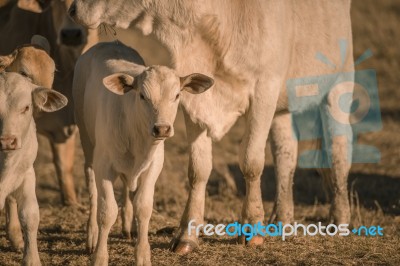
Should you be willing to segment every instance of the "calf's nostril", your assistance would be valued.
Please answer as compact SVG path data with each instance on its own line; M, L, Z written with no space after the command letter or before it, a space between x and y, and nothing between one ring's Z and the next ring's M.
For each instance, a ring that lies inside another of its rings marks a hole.
M16 148L17 146L17 139L15 138L11 140L10 147L12 148Z
M156 137L160 135L160 132L159 127L155 126L154 125L153 131L153 135Z

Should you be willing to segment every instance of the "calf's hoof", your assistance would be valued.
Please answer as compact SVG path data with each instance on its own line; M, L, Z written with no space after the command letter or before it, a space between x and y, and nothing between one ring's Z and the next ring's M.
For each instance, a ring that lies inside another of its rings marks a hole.
M133 236L132 238L132 233L124 230L122 232L122 236L123 238L128 240L132 240Z
M38 253L37 255L27 255L23 260L23 261L22 265L25 266L40 266L41 264Z
M136 265L139 266L151 266L151 253L150 246L148 245L140 246L139 244L136 248L135 255Z
M135 232L130 232L123 230L122 229L122 234L123 238L128 239L126 240L131 240L135 238L136 236L137 238L137 232L133 231Z
M87 237L87 241L86 245L87 251L89 254L93 254L95 250L97 245L98 235L98 227L96 226L90 226L89 224L88 228Z
M21 231L20 229L16 230L13 230L9 232L8 233L8 238L13 249L14 249L17 251L23 252L24 247L24 243Z
M174 238L171 242L170 247L170 251L172 251L178 254L183 255L190 253L197 248L198 248L198 244L194 241L190 240L181 240L177 238Z
M108 254L100 254L94 253L91 258L91 266L107 266L108 264Z

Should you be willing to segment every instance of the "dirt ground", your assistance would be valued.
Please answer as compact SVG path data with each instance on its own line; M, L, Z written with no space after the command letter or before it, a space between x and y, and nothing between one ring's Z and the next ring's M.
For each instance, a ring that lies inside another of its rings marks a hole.
M176 122L176 135L166 142L166 157L163 171L156 186L154 211L150 229L150 238L153 265L297 265L376 265L400 265L400 138L398 133L400 129L400 65L400 30L400 0L354 0L352 9L355 57L359 56L370 47L375 55L356 69L377 69L383 125L382 131L360 135L360 141L375 146L381 151L382 159L379 164L359 164L352 167L349 183L353 202L352 221L354 225L381 225L384 229L384 237L293 237L285 241L273 237L267 238L263 246L256 248L247 248L236 243L236 239L227 237L203 237L201 247L190 255L180 256L168 251L173 229L178 225L188 194L187 167L187 146L183 119L180 113ZM46 139L40 137L40 151L36 162L37 180L37 192L41 214L39 237L39 249L42 262L46 265L89 265L89 256L85 251L85 229L88 216L87 211L62 206L49 146ZM237 159L238 150L244 126L243 120L239 120L229 134L214 146L214 169L207 188L205 220L213 224L237 221L240 215L241 203L245 190ZM295 220L305 223L327 222L329 208L323 192L321 178L312 170L299 169L295 176ZM109 237L110 265L132 265L134 248L131 242L121 237L121 221L119 217ZM272 160L268 145L265 168L262 178L262 189L267 221L271 213L275 194L275 184ZM12 250L6 238L4 228L5 222L4 213L0 214L0 265L19 265L23 255ZM82 205L88 207L88 196L83 173L83 155L78 143L78 147L74 170L76 186ZM231 191L232 184L227 183L225 176L230 176L237 187L237 192ZM120 199L121 193L116 183L116 196ZM117 37L123 39L128 37L119 31Z

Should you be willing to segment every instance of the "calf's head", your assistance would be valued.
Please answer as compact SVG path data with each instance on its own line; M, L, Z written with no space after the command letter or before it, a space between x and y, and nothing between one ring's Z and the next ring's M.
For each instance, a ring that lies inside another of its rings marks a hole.
M53 60L49 55L50 46L46 39L40 36L36 35L32 38L32 45L25 45L18 47L12 54L5 56L0 56L0 71L15 72L27 77L35 84L41 86L48 88L51 88L53 84L55 68L55 64Z
M204 92L210 88L214 83L213 79L205 75L196 73L183 77L179 77L172 69L161 66L148 67L142 74L135 77L122 73L117 73L104 78L103 82L106 88L117 94L122 95L132 91L136 94L134 106L138 111L135 119L143 119L144 123L148 126L148 133L157 140L161 140L173 136L174 132L173 124L176 117L180 96L183 91L194 94L199 94Z
M0 73L0 151L4 152L16 150L21 148L34 121L33 118L35 114L42 111L47 112L52 112L60 109L67 104L67 99L61 94L55 91L35 85L27 78L17 73L9 72Z

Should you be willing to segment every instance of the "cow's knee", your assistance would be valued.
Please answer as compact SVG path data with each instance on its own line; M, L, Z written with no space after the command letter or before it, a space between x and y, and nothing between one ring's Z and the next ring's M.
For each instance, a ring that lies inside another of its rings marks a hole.
M251 147L247 146L240 149L242 150L239 157L239 162L240 168L247 182L257 181L260 177L264 168L265 157L264 150L265 149L251 149Z

